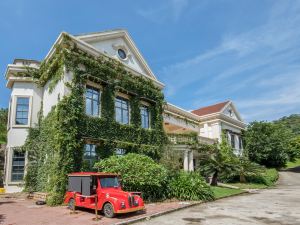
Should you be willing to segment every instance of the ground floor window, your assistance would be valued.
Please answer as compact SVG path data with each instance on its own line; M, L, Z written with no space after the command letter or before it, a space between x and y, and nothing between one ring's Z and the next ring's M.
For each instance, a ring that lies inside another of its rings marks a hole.
M84 160L88 163L90 167L93 166L93 165L98 158L96 152L96 145L92 144L85 144L84 149Z
M115 153L117 156L121 156L125 155L126 151L125 149L117 148L115 149Z
M235 148L235 135L233 134L231 134L231 139L230 137L231 141L231 147L234 148Z
M12 162L12 168L11 177L11 181L22 181L24 177L25 159L25 152L18 151L14 151L13 153Z

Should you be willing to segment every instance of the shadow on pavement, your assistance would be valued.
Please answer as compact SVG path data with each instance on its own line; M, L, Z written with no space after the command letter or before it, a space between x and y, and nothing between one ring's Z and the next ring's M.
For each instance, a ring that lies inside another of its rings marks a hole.
M300 166L292 168L281 170L284 172L289 172L300 173Z

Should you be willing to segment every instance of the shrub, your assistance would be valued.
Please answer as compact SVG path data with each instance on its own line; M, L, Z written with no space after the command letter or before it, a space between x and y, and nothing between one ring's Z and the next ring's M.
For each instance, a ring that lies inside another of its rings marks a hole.
M123 156L112 156L109 158L100 161L95 164L95 168L102 172L108 172L119 173L122 177L122 185L124 190L131 191L141 191L144 199L150 201L163 199L167 197L168 189L167 191L168 183L168 173L166 169L161 165L157 164L154 160L147 156L133 153L129 153Z
M250 182L255 183L264 184L268 186L270 186L274 185L277 180L278 180L279 176L279 174L277 170L275 169L266 169L264 172L254 176L251 176L247 177L247 180Z
M210 200L214 199L214 195L212 191L201 176L198 173L194 172L186 172L182 171L175 175L171 180L169 186L170 184L170 190L169 197L173 197L178 199L179 200L195 200L193 201L200 200Z

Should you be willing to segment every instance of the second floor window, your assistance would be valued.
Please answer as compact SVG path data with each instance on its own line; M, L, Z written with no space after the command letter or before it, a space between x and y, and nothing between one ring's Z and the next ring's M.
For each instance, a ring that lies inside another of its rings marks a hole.
M115 102L115 111L116 121L123 124L129 124L129 105L127 100L119 97L116 97Z
M17 97L16 109L16 113L15 124L18 125L28 125L29 109L29 97Z
M100 92L98 89L88 86L86 88L85 100L86 106L86 114L92 116L99 116L100 114Z
M150 122L149 117L149 111L148 107L145 106L141 106L140 108L141 118L141 124L142 128L144 128L148 129L150 127L150 123L148 122Z

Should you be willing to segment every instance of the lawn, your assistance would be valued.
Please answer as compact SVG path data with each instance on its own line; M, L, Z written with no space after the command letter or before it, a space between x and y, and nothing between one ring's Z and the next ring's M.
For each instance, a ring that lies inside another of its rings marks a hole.
M287 168L286 166L287 169L292 168L299 166L300 166L300 159L296 159L296 161L294 162L288 162L287 164Z
M224 197L230 196L246 192L240 189L235 189L220 187L211 187L214 193L216 199L218 199Z

